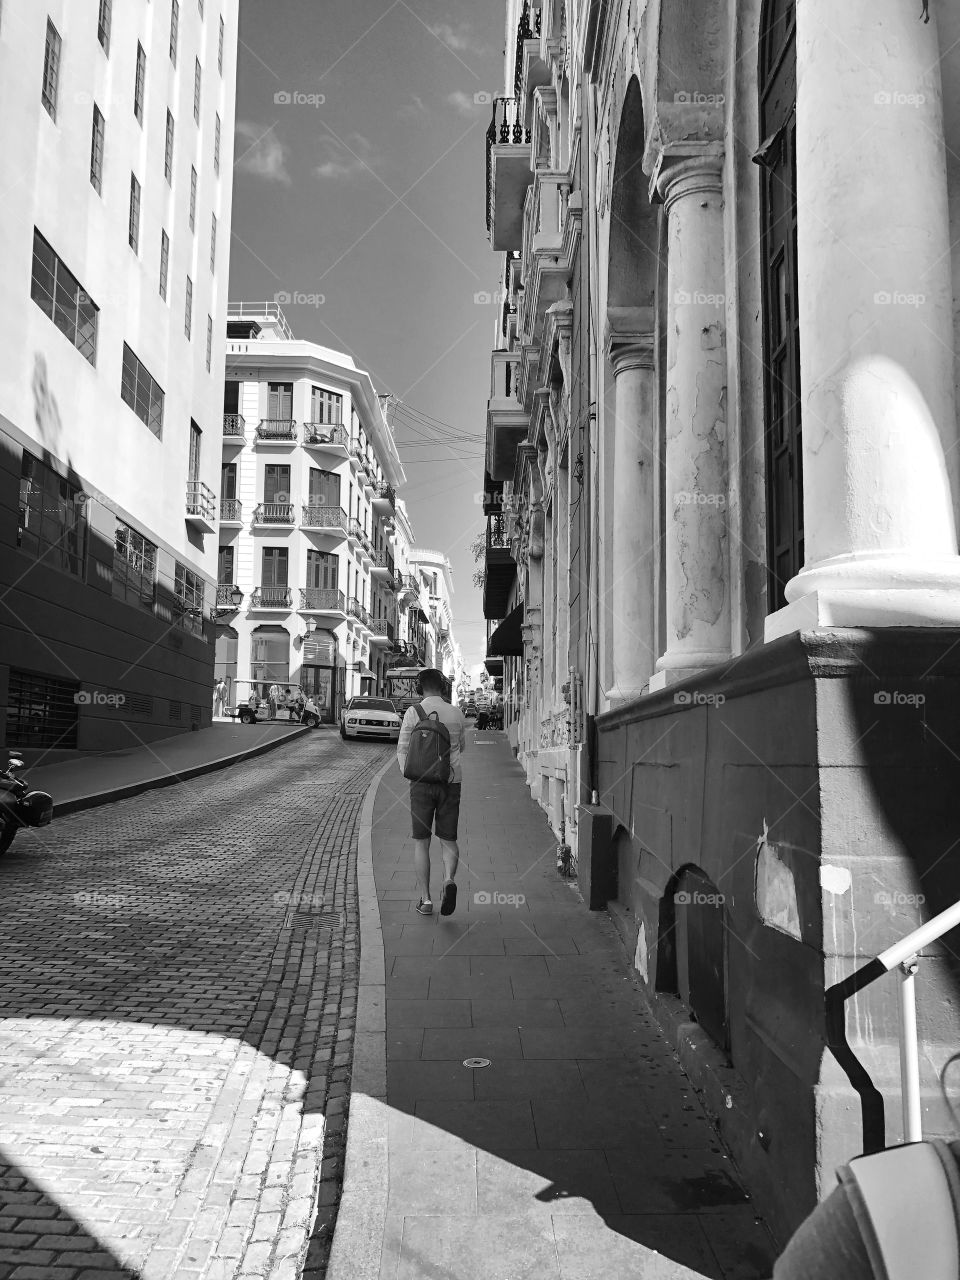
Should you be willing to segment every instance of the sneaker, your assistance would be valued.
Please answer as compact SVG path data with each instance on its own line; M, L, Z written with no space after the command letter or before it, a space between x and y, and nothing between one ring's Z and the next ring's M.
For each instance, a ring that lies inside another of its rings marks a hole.
M457 887L454 881L449 881L444 884L442 891L440 907L440 915L447 916L454 912L456 906L457 892Z
M433 914L433 906L432 902L421 898L417 905L416 910L422 915L427 916Z

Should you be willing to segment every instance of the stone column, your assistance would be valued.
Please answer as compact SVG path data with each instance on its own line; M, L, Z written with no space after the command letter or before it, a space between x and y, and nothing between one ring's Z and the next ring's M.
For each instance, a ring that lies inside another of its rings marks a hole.
M786 587L788 606L767 618L766 639L818 625L957 625L960 621L960 576L954 508L958 462L947 190L936 20L924 24L897 0L808 0L797 8L798 103L797 122L798 247L805 565ZM877 197L892 174L896 194Z
M727 517L726 396L722 188L722 158L712 154L670 162L656 182L668 221L667 342L665 452L665 537L666 651L657 661L651 689L729 658L731 646Z
M656 659L655 604L655 566L658 553L655 522L656 476L657 390L654 355L654 334L610 335L607 348L615 379L614 466L612 526L611 532L613 576L611 598L608 604L612 625L613 685L605 694L611 704L629 700L644 693Z

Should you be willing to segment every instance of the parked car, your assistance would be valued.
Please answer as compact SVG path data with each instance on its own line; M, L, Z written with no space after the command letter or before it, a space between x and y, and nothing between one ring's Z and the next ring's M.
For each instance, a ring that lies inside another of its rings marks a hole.
M292 720L303 724L310 728L317 728L321 719L319 709L311 698L302 695L292 704L282 703L278 705L276 722ZM229 713L246 725L261 722L270 722L270 708L267 699L258 698L255 707L248 702L242 703Z
M358 696L348 700L340 714L340 733L342 738L382 736L396 742L399 737L401 718L393 702L388 699L365 696Z

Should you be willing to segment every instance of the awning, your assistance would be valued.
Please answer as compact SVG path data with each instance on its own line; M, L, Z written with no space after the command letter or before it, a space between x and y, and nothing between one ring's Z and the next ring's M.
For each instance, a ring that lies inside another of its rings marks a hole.
M487 648L487 657L504 656L523 656L523 645L521 631L524 614L524 605L521 603L503 620L490 637Z

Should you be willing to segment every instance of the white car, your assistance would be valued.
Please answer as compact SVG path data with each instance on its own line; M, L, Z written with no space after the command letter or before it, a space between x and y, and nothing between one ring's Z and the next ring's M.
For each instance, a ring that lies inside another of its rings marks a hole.
M395 742L399 737L401 719L392 700L365 696L359 696L350 699L344 706L340 714L340 733L342 738L377 737L385 737Z

